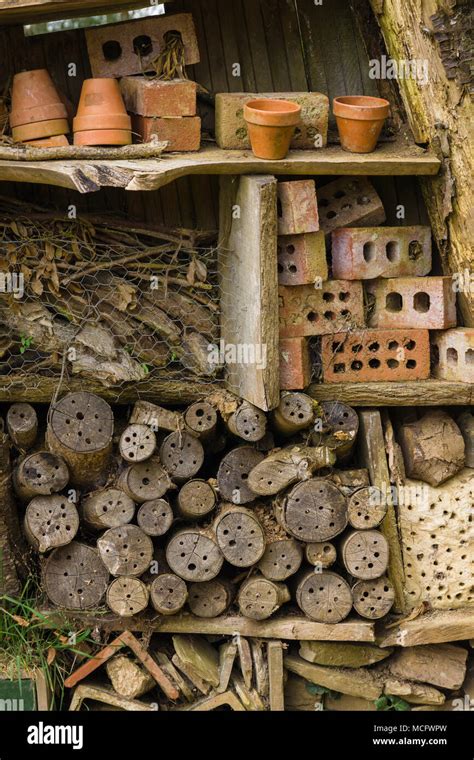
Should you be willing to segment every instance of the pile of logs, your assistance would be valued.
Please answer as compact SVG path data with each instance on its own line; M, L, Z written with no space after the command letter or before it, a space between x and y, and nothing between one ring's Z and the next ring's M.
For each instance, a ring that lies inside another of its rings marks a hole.
M43 586L51 603L68 610L97 609L104 601L117 616L130 617L150 608L161 615L172 615L186 608L195 616L213 619L233 607L243 616L258 621L271 617L285 604L313 621L336 625L352 612L372 621L387 615L394 601L394 590L387 576L389 547L380 527L388 507L383 493L369 484L367 470L352 469L351 456L358 432L358 415L339 401L319 404L303 393L283 393L279 407L268 416L248 403L220 393L180 411L174 411L138 400L127 419L94 394L80 392L67 395L49 407L43 441L43 423L29 404L15 404L8 409L7 429L19 453L13 476L15 492L24 506L24 534L41 557Z

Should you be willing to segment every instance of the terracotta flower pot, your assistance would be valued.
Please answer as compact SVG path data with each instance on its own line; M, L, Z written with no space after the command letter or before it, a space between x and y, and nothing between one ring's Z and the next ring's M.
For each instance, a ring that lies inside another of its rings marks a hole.
M69 141L65 135L60 135L36 140L27 141L24 143L32 147L44 148L57 147L63 147L69 145Z
M69 131L68 124L66 119L57 119L53 120L47 120L15 127L11 129L14 142L24 142L51 137L58 135L64 135Z
M38 122L67 119L67 111L62 101L47 70L39 69L16 74L13 79L12 92L12 107L10 115L10 124L12 128ZM65 132L68 131L67 120Z
M247 124L252 148L254 155L259 158L271 160L280 160L286 157L296 128L301 121L301 106L285 100L257 99L248 102L244 107L244 117Z
M333 102L333 112L336 118L342 149L357 153L371 153L375 148L385 120L389 116L390 104L386 99L366 96L346 96L335 98Z
M131 119L126 111L119 85L117 80L109 78L96 78L84 80L77 113L73 123L74 139L75 144L82 145L119 145L131 143Z

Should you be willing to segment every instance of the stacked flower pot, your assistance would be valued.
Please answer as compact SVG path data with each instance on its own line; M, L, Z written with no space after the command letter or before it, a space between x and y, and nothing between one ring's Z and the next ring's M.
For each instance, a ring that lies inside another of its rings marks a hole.
M110 78L96 78L84 80L77 113L73 123L74 145L127 145L132 143L131 120L126 111L117 80Z
M10 123L12 130L12 135L15 142L22 142L37 146L68 145L66 135L69 131L66 108L47 70L43 69L21 72L13 78L12 99L12 109L10 115Z

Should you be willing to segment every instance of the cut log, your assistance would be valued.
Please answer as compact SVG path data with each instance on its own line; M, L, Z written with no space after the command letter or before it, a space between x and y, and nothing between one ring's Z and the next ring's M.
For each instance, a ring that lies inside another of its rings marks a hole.
M409 477L419 479L428 483L433 486L438 486L457 473L465 466L465 445L461 432L456 424L448 414L442 410L428 411L421 419L401 426L398 434L399 442L402 448L406 472Z
M350 525L354 528L359 530L370 529L378 527L385 518L387 511L387 503L383 493L376 486L369 486L356 491L349 500L348 507L348 517Z
M234 594L232 585L221 577L214 580L191 584L189 589L188 602L189 607L192 613L198 617L207 618L217 617L225 612L232 602Z
M67 464L61 456L45 451L39 451L28 455L23 459L15 470L13 476L13 483L16 494L23 501L28 501L36 496L53 494L63 490L69 482L69 472Z
M269 677L269 695L270 711L284 711L285 707L284 700L284 680L283 657L283 646L281 641L269 641L267 645L267 650Z
M378 578L387 571L389 556L388 543L382 533L376 530L354 531L349 532L343 539L340 546L340 556L347 571L356 578L363 580L370 580Z
M236 638L239 662L240 669L245 687L250 690L252 684L253 668L253 664L250 645L248 639L238 634Z
M218 420L217 411L212 405L206 402L197 402L188 407L184 414L184 420L186 427L190 432L198 437L202 441L209 441L215 435Z
M313 424L315 417L316 402L304 393L287 393L282 396L279 406L272 412L272 423L277 432L284 436L292 436L303 430L307 429Z
M161 465L160 461L156 457L145 462L130 466L121 473L117 481L117 486L123 490L134 501L140 503L162 498L168 490L172 487L172 483L168 474Z
M166 534L173 524L174 516L171 507L167 501L163 499L156 499L151 501L145 502L141 505L137 513L137 522L142 531L148 535L153 537L162 536Z
M284 659L284 667L291 672L303 677L308 681L331 690L352 696L361 697L365 699L377 699L383 692L383 680L368 670L360 669L325 667L309 663L296 656L286 655Z
M221 693L226 692L229 684L237 653L237 645L231 641L228 641L220 646L219 651L219 685L216 692Z
M24 451L31 448L36 441L38 430L38 421L35 409L29 403L19 403L11 405L7 413L6 420L8 433L16 447Z
M269 681L268 664L265 651L265 642L261 639L252 638L250 641L250 646L252 655L253 669L255 676L256 689L261 697L268 697L269 691Z
M343 470L333 470L329 476L329 478L333 483L339 487L346 496L351 496L354 491L370 485L370 482L368 470L364 468L359 469Z
M306 661L324 666L358 668L375 664L389 657L393 651L392 649L383 649L374 645L364 644L344 643L329 641L325 642L321 641L300 641L299 655Z
M124 460L131 463L142 462L150 458L154 452L156 447L156 438L154 432L147 426L143 424L134 424L128 426L122 434L119 445L120 453Z
M204 461L204 450L200 441L189 433L179 431L171 433L166 437L160 449L160 458L163 465L172 478L179 480L191 478L197 475Z
M240 676L234 671L232 678L232 685L238 697L247 711L266 711L266 706L259 694L254 688L248 688L245 684L242 677Z
M153 558L153 545L151 539L138 527L134 525L125 525L115 528L110 528L98 539L97 546L100 557L110 573L115 576L126 575L139 576L147 570Z
M156 433L163 431L174 432L184 428L184 423L182 414L178 412L169 410L147 401L137 401L134 406L132 413L129 420L130 424L143 424L148 426Z
M248 618L255 620L265 620L275 613L284 603L290 600L290 594L287 587L283 584L270 581L262 577L254 577L247 580L241 585L238 596L238 603L241 614Z
M264 460L265 456L263 453L250 446L239 446L226 454L221 461L218 472L217 477L218 486L221 497L227 501L236 504L246 504L252 502L257 498L257 494L249 488L248 478L251 471L260 463Z
M189 520L198 520L203 518L210 514L215 508L217 503L217 496L211 484L204 480L193 479L184 484L179 491L177 498L177 505L180 516Z
M188 596L188 592L186 584L181 578L171 573L163 573L156 577L153 581L150 587L150 597L152 605L156 611L163 615L173 615L180 611L186 602Z
M373 580L362 580L357 582L352 588L355 610L363 617L372 620L379 619L388 614L394 604L395 596L395 592L393 586L386 576Z
M265 551L258 565L258 567L264 577L273 581L285 581L299 570L303 559L303 551L300 544L290 538L272 541L266 545Z
M318 446L326 446L335 452L338 460L342 460L348 457L352 450L356 440L359 427L359 419L356 411L349 406L339 401L326 401L320 403L321 414L319 420L316 420L315 430L312 437L312 444Z
M237 567L249 567L259 562L265 550L265 535L263 529L254 513L244 507L230 505L223 507L214 521L213 526L218 546L227 561Z
M343 493L331 482L320 478L314 478L298 484L291 489L286 496L275 503L275 514L280 523L291 535L300 540L313 543L328 541L341 533L347 525L347 500Z
M110 609L121 617L130 617L140 613L147 607L149 599L149 593L145 583L138 578L129 576L121 576L114 579L107 589L106 598L107 603Z
M318 573L311 570L303 573L298 580L295 597L299 608L312 620L322 623L339 623L348 616L352 608L352 594L348 583L339 575L331 571L325 571Z
M171 638L177 655L181 661L191 666L198 676L207 683L215 688L219 686L219 658L216 649L209 644L203 637L195 636L175 635Z
M67 545L73 540L79 528L79 516L75 505L64 496L57 495L37 496L29 503L25 513L24 526L25 535L31 546L41 553L47 552L51 549Z
M439 644L413 647L398 650L388 662L389 671L397 678L419 682L428 683L443 689L458 690L464 682L466 673L467 657L467 650L459 646L454 646L450 644Z
M135 512L135 505L132 499L122 490L115 488L107 488L89 494L81 503L81 514L82 518L89 528L96 530L104 530L122 526L128 523L133 519Z
M86 392L70 393L50 408L46 439L49 450L63 457L69 468L71 483L78 486L94 486L105 474L111 454L114 419L111 407L100 397Z
M232 413L226 421L226 425L232 434L248 442L256 442L260 440L265 436L267 423L266 416L260 409L245 401L240 405L236 411Z
M224 559L220 549L215 539L211 533L198 529L191 528L178 531L168 543L166 550L166 559L172 571L187 581L200 582L214 579L220 572Z
M73 542L67 546L55 549L44 563L42 576L44 590L52 603L65 609L80 610L94 608L99 606L106 592L109 578L109 573L101 560L97 551L91 547L79 542Z
M305 556L308 563L314 566L317 566L326 569L332 566L337 561L337 551L334 545L329 542L308 543L305 548Z
M128 699L137 699L153 689L155 685L154 679L141 667L129 657L124 655L118 654L106 663L106 671L114 689L117 694Z
M335 454L326 448L297 445L273 452L260 463L256 465L249 475L248 482L250 488L258 495L267 496L275 495L296 482L310 479L316 470L333 465L336 460Z

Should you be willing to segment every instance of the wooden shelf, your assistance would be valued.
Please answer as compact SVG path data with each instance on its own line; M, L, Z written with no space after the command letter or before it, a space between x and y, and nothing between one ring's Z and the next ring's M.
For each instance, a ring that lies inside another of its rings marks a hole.
M27 182L59 186L76 190L82 193L93 192L108 186L123 188L130 191L149 191L158 189L181 177L199 174L209 175L262 174L294 176L292 175L346 175L350 176L363 175L437 175L441 163L434 155L422 148L408 142L404 140L381 144L372 154L353 154L345 152L337 145L313 151L292 151L284 161L270 161L258 159L249 151L226 151L213 146L203 147L199 152L166 154L158 159L130 161L41 161L33 162L6 160L0 162L0 181Z
M111 13L138 8L143 8L145 4L142 0L98 0L3 0L0 4L0 24L24 24L39 23L50 20L66 18L77 16L88 16L96 14ZM170 2L173 0L160 0L160 2Z
M417 406L470 405L474 403L474 386L469 383L442 381L432 379L423 381L356 383L340 383L314 384L310 386L309 393L312 397L320 401L337 400L356 407L374 406L378 407L401 406Z

